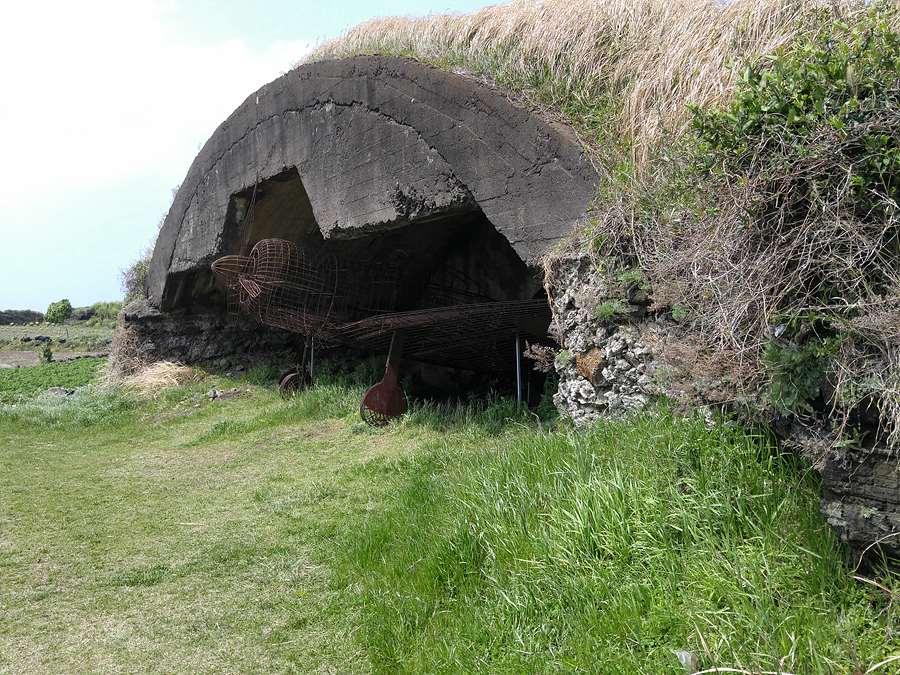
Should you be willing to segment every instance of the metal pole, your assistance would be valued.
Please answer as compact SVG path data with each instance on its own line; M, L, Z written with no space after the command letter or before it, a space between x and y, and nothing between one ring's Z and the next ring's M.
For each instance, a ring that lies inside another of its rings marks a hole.
M522 392L523 388L522 381L521 358L520 336L517 332L515 339L516 374L517 403L521 405L522 399Z
M309 370L310 380L312 380L314 376L314 368L315 338L311 336L310 340L311 344L310 351L310 365Z

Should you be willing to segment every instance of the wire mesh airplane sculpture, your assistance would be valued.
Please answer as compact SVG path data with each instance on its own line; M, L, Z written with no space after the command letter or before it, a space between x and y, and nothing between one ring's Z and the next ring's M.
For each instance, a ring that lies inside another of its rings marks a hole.
M304 349L297 369L283 376L279 384L282 393L298 390L309 382L315 345L339 344L371 351L388 351L384 378L367 390L360 404L361 417L372 426L381 426L404 414L408 402L399 384L400 361L404 358L465 369L492 372L507 372L511 354L501 346L516 344L517 397L522 398L521 337L527 335L542 340L550 318L546 299L493 301L469 296L452 288L430 288L429 297L441 304L403 309L400 298L402 254L390 263L346 255L336 256L281 239L262 239L253 246L248 255L228 255L213 261L212 270L225 284L229 307L254 316L260 323L304 336Z

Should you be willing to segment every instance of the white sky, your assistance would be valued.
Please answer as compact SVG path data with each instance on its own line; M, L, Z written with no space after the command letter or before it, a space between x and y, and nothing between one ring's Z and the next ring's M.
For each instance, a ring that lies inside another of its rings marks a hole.
M289 68L309 49L309 42L277 42L260 52L235 39L198 47L176 42L165 30L166 7L147 0L103 1L93 2L13 2L4 7L0 62L3 66L0 128L10 133L4 141L3 155L16 161L0 163L0 208L45 192L49 181L73 189L104 185L145 171L150 167L186 166L213 129L252 91Z

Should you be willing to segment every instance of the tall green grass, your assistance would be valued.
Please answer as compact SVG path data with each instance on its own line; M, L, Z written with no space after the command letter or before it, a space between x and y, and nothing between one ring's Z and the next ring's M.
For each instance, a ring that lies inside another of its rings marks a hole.
M601 424L587 435L507 426L483 444L460 450L449 446L416 457L405 468L390 504L345 538L340 580L357 594L364 627L361 637L376 670L387 672L680 672L674 650L695 651L703 666L803 672L845 672L868 667L900 650L900 623L884 592L854 581L833 535L819 514L816 476L765 439L723 426L707 429L702 421L661 416ZM888 575L881 582L900 592L898 578Z

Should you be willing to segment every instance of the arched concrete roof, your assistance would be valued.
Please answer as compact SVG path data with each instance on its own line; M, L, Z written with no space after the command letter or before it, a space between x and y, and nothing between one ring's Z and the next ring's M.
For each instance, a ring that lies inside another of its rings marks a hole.
M354 238L479 207L525 262L535 263L553 244L583 220L596 190L597 178L572 131L563 125L552 125L474 79L433 68L410 59L387 57L359 57L300 66L255 92L216 130L192 163L161 229L151 261L149 288L151 303L164 310L174 306L178 279L206 266L230 245L226 225L233 196L291 168L298 172L316 222L325 238Z

